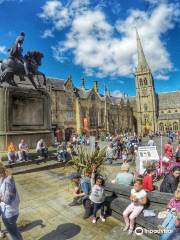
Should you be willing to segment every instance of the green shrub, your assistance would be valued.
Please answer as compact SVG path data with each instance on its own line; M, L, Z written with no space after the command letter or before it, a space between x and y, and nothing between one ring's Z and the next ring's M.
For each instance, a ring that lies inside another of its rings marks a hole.
M92 165L92 164L96 164L96 167L99 172L105 159L105 149L104 149L97 151L90 152L89 148L83 146L79 146L77 152L77 156L72 156L72 159L66 163L66 167L67 165L71 165L75 170L81 174L83 174L88 171L91 171Z

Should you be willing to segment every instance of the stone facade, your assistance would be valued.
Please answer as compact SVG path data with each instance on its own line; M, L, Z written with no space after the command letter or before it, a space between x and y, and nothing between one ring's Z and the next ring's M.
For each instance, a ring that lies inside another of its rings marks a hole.
M45 140L47 144L52 144L51 114L50 111L50 99L48 93L45 91L40 92L36 90L22 87L18 88L10 87L2 87L0 90L0 113L0 151L7 149L7 145L12 141L17 145L23 137L27 143L30 148L34 148L37 142L41 137Z
M165 132L172 131L176 132L180 130L180 91L178 90L174 92L164 93L156 93L154 86L154 80L152 75L151 70L146 60L144 52L141 43L138 33L137 34L137 46L138 60L138 64L135 75L136 77L136 97L131 97L131 106L133 106L133 112L135 117L137 121L137 129L138 134L145 135L151 132L157 132L155 131Z
M76 131L76 106L75 104L76 100L74 92L74 87L70 78L66 81L59 79L48 78L47 80L48 84L47 88L49 92L51 99L51 111L52 125L55 135L58 135L58 140L69 138L69 135L73 135L71 134Z
M90 89L85 89L85 81L86 80L82 79L82 87L80 88L75 87L70 76L66 81L58 79L48 78L48 90L50 94L51 98L51 103L52 123L55 133L55 135L59 134L59 138L69 140L69 138L73 133L93 135L98 135L102 132L118 133L126 131L134 131L134 121L133 110L127 97L118 98L112 97L108 91L106 90L104 95L100 94L98 88L98 82L94 80L94 86Z
M51 106L53 127L59 131L62 138L68 138L74 131L80 134L85 133L95 135L99 135L100 132L121 133L126 131L131 132L135 132L139 135L146 135L152 132L160 131L161 132L173 131L175 132L180 130L180 91L165 93L156 93L154 85L154 81L152 73L145 56L138 33L137 34L137 47L138 63L135 74L136 88L136 96L132 97L124 96L120 98L114 97L105 89L104 95L100 94L98 88L98 82L94 80L94 86L90 89L85 89L85 81L83 78L81 88L75 87L70 76L66 82L65 80L49 78L48 81L49 87L48 87L51 98L52 104Z

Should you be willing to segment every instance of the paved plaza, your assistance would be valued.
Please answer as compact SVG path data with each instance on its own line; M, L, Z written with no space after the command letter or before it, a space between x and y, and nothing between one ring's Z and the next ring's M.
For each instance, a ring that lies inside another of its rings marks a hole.
M72 200L71 193L71 185L68 177L72 169L68 168L62 168L15 176L21 199L21 206L20 215L18 223L23 233L24 240L56 240L75 239L79 240L84 239L104 240L134 239L138 240L143 239L136 236L128 237L127 239L127 235L122 233L122 224L117 220L109 216L105 224L99 221L93 225L90 220L82 220L83 210L82 206L68 208L68 203ZM119 170L120 166L113 166L104 170L109 174L113 170L114 175Z
M16 181L21 200L20 208L20 216L18 221L18 225L22 232L24 240L51 240L80 239L115 240L127 240L131 239L136 240L147 239L144 235L142 238L135 235L135 234L129 237L127 234L122 232L122 222L112 217L108 217L105 223L99 221L95 224L92 224L90 220L83 220L83 206L69 207L68 204L72 199L72 186L69 179L71 172L74 171L71 167L59 167L59 168L30 173L22 174L14 176ZM108 181L112 180L120 170L121 165L115 160L115 164L110 166L108 165L102 167L103 175L107 176ZM160 153L160 139L155 139L159 151ZM101 147L104 147L108 143L100 143ZM144 139L143 144L144 146L148 139ZM165 143L167 139L165 137L162 142ZM131 169L132 171L135 165L131 165ZM175 147L177 142L173 142Z

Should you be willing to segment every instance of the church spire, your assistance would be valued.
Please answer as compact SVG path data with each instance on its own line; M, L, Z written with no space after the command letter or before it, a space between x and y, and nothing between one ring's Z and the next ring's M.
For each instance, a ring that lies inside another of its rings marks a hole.
M81 78L82 84L82 89L86 90L85 89L85 79L83 78Z
M147 62L145 56L141 42L137 29L136 30L136 35L137 43L137 47L138 63L137 69L138 73L140 71L145 71L150 70Z

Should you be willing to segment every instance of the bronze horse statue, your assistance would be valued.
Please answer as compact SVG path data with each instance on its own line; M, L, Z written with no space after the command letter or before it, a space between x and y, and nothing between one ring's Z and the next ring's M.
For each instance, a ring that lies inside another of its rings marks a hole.
M24 77L27 76L30 81L34 87L36 89L37 89L41 86L39 80L38 81L38 88L34 80L34 76L42 76L43 78L43 85L46 86L46 80L45 76L42 72L38 71L38 67L41 65L41 61L43 57L43 54L38 51L28 51L24 58L27 63L29 73L30 74L26 75L23 62L18 59L13 57L9 57L8 59L4 60L0 63L0 85L4 82L6 82L13 86L17 86L17 85L14 80L14 75L18 75L20 77L20 81L25 81Z

